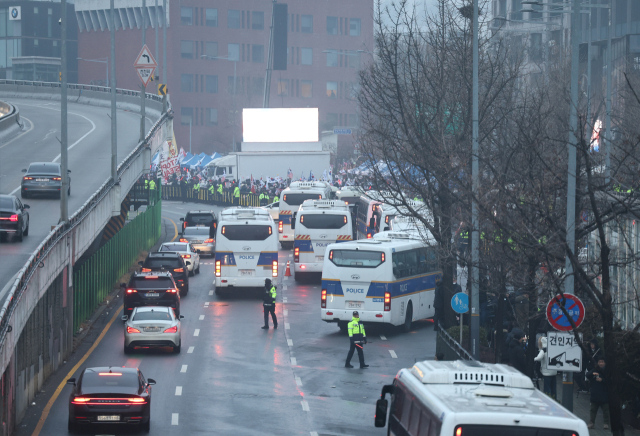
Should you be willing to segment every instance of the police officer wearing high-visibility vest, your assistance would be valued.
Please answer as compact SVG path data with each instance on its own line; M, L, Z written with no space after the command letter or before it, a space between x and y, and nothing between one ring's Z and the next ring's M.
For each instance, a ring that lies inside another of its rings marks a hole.
M276 291L276 287L272 284L271 280L267 278L265 281L265 291L263 297L264 321L264 325L261 329L269 329L268 320L268 316L270 312L274 326L274 329L277 329L277 318L275 313Z
M151 190L155 190L156 188L156 183L154 179L151 179L149 182L149 189Z
M235 205L239 205L240 195L240 188L236 185L234 189L234 194L233 192L234 199L234 203Z
M268 196L265 192L261 192L259 196L260 205L266 205L268 200Z
M353 368L350 362L355 350L357 350L361 369L370 366L365 364L364 359L363 349L362 345L367 343L366 334L363 326L360 322L358 311L354 311L352 320L348 325L348 331L350 342L350 346L345 365L346 368Z

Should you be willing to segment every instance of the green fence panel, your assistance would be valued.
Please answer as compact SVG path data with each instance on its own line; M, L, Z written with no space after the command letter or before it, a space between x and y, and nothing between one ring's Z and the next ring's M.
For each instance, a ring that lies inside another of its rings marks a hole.
M140 252L150 249L159 239L161 232L161 209L160 190L150 200L150 204L145 212L139 215L127 224L78 268L74 272L74 284L73 319L74 331L78 330L83 322L88 319L101 302L107 297L119 278L127 272L132 264L136 261Z

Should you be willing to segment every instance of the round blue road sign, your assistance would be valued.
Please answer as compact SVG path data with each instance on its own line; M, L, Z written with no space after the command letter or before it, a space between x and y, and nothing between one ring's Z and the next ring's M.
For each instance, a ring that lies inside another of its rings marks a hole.
M465 313L469 311L469 300L468 295L462 292L459 292L454 295L451 300L451 305L453 310L457 313Z

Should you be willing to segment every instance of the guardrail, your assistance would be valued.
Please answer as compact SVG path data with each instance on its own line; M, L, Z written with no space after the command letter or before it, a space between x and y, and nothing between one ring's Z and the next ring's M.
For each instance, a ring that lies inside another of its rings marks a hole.
M43 82L19 80L0 79L0 85L32 86L42 88L61 88L61 83L55 82ZM75 90L80 90L102 92L110 94L112 89L109 87L91 85L77 84L68 84L66 89ZM126 96L135 96L140 97L140 91L121 89L116 87L116 94ZM154 94L146 93L146 99L153 100L153 101L162 102L162 97Z
M118 180L114 181L110 178L70 217L68 222L57 225L41 243L18 273L0 310L0 361L3 373L8 365L19 337L37 301L36 295L30 295L31 298L23 298L34 278L37 275L35 294L41 295L65 266L73 264L88 247L95 237L95 230L103 227L106 222L98 221L100 217L110 216L115 202L113 196L118 195L117 201L121 201L119 188L130 189L138 178L142 171L150 162L141 163L139 157L143 152L147 152L149 162L151 153L147 143L158 143L155 137L163 126L174 115L170 112L162 115L156 122L145 137L127 157L118 166ZM95 211L100 213L98 217L89 216ZM139 168L128 171L135 163ZM17 82L4 80L0 82Z
M438 321L438 331L436 341L436 352L442 352L444 356L444 360L456 360L460 359L465 360L476 361L471 354L464 349L461 344L452 337L442 326Z
M2 114L0 118L0 138L3 138L13 134L21 128L20 121L20 116L19 109L13 105L2 101L0 101L0 114Z

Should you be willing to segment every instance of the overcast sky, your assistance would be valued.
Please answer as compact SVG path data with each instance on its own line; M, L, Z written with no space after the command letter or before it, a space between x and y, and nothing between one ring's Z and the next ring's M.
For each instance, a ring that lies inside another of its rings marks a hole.
M428 7L432 7L436 4L436 0L409 0L409 3L412 3L422 8L426 5ZM383 4L388 5L389 5L395 0L383 0Z

